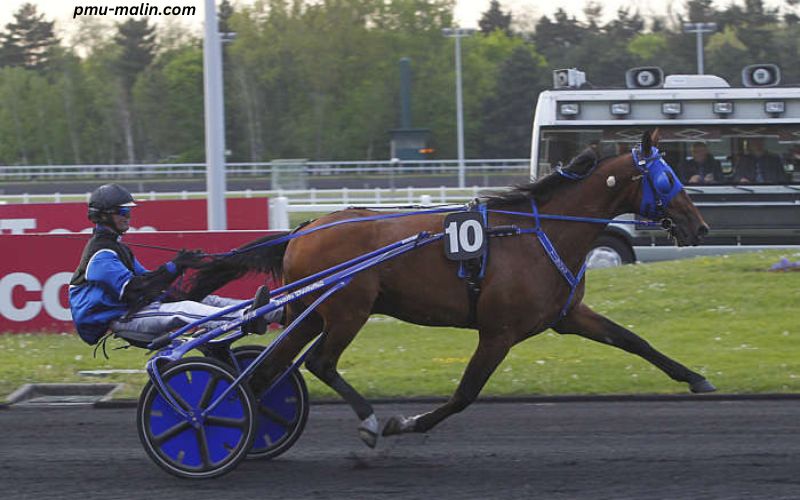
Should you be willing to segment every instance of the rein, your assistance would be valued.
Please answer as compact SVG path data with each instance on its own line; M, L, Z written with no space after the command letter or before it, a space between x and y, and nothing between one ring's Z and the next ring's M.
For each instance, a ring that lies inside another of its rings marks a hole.
M170 252L176 253L180 251L180 249L155 245L125 242L125 246L132 246ZM68 239L80 240L85 242L92 238L90 234L88 238L85 237L67 234L51 233L34 233L29 236L53 236Z

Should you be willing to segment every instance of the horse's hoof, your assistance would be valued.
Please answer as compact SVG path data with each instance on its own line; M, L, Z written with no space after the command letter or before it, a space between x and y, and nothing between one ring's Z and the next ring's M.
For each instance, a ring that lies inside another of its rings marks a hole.
M373 414L362 421L358 429L359 436L364 443L371 448L375 447L377 443L379 424L376 416Z
M401 416L392 416L387 422L383 429L382 434L383 436L387 436L405 433L413 431L415 421L414 418L408 418Z
M690 384L690 388L691 392L696 393L707 393L714 392L717 390L715 386L706 379L702 379L697 381Z

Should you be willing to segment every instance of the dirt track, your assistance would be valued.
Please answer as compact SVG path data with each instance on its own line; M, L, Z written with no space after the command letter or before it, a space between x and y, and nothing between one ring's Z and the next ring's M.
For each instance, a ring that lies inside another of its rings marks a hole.
M800 492L800 401L558 403L554 404L479 403L428 434L382 440L374 451L362 446L356 435L356 420L345 405L313 405L307 429L295 447L274 462L245 462L232 474L210 481L188 481L170 477L151 463L140 446L134 425L134 409L38 408L15 407L0 412L0 496L5 499L139 499L158 500L209 499L317 499L322 498L385 499L412 498L457 499L554 498L558 499L695 498L799 498ZM376 407L382 420L395 413L413 414L428 409L429 405L394 404Z

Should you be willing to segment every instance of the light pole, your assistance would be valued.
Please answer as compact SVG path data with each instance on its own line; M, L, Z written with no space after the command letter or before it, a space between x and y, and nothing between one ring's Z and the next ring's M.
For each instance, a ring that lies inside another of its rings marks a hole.
M684 33L696 33L697 70L697 74L704 74L703 45L703 33L713 33L717 27L716 23L698 23L683 23L683 29Z
M224 152L225 148L224 116L221 47L219 36L215 0L205 0L204 73L205 133L207 200L207 230L227 230L225 198L226 185Z
M442 30L444 36L455 38L455 59L456 81L457 132L458 146L458 182L459 188L465 188L464 138L463 123L462 77L461 74L461 47L460 42L461 38L471 36L475 31L475 29L457 28L446 28Z

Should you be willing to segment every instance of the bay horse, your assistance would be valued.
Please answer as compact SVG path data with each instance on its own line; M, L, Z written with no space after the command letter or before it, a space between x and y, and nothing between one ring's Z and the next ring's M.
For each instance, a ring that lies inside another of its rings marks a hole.
M381 431L384 436L413 432L425 432L472 403L498 365L514 345L551 327L560 334L574 334L633 353L652 363L675 381L688 383L691 392L702 393L717 390L701 375L663 354L633 332L590 309L583 301L586 281L582 278L571 288L534 233L490 239L489 258L475 314L471 314L465 283L457 277L457 263L446 258L441 241L416 249L358 274L349 285L337 292L313 311L256 371L250 383L258 395L311 340L324 331L322 340L306 360L307 369L344 398L360 418L359 434L367 445L375 447L380 427L369 402L336 371L339 358L372 314L384 314L414 324L478 329L479 341L457 388L447 402L429 412L414 416L393 416ZM512 225L532 227L536 220L502 212L531 212L533 200L542 214L609 219L631 212L671 222L668 230L679 245L697 245L709 229L677 178L655 148L657 131L644 133L639 151L600 160L589 150L563 170L512 190L486 197L489 226ZM422 231L439 232L443 227L444 213L426 214L338 225L293 239L286 244L262 248L255 244L276 237L271 236L250 244L253 250L211 263L196 276L195 298L249 271L273 272L290 283ZM542 219L541 226L566 265L574 274L581 268L594 240L603 230L605 223ZM349 209L323 216L303 228L303 232L332 222L377 215L374 210ZM287 306L288 321L297 317L319 294L312 294Z

